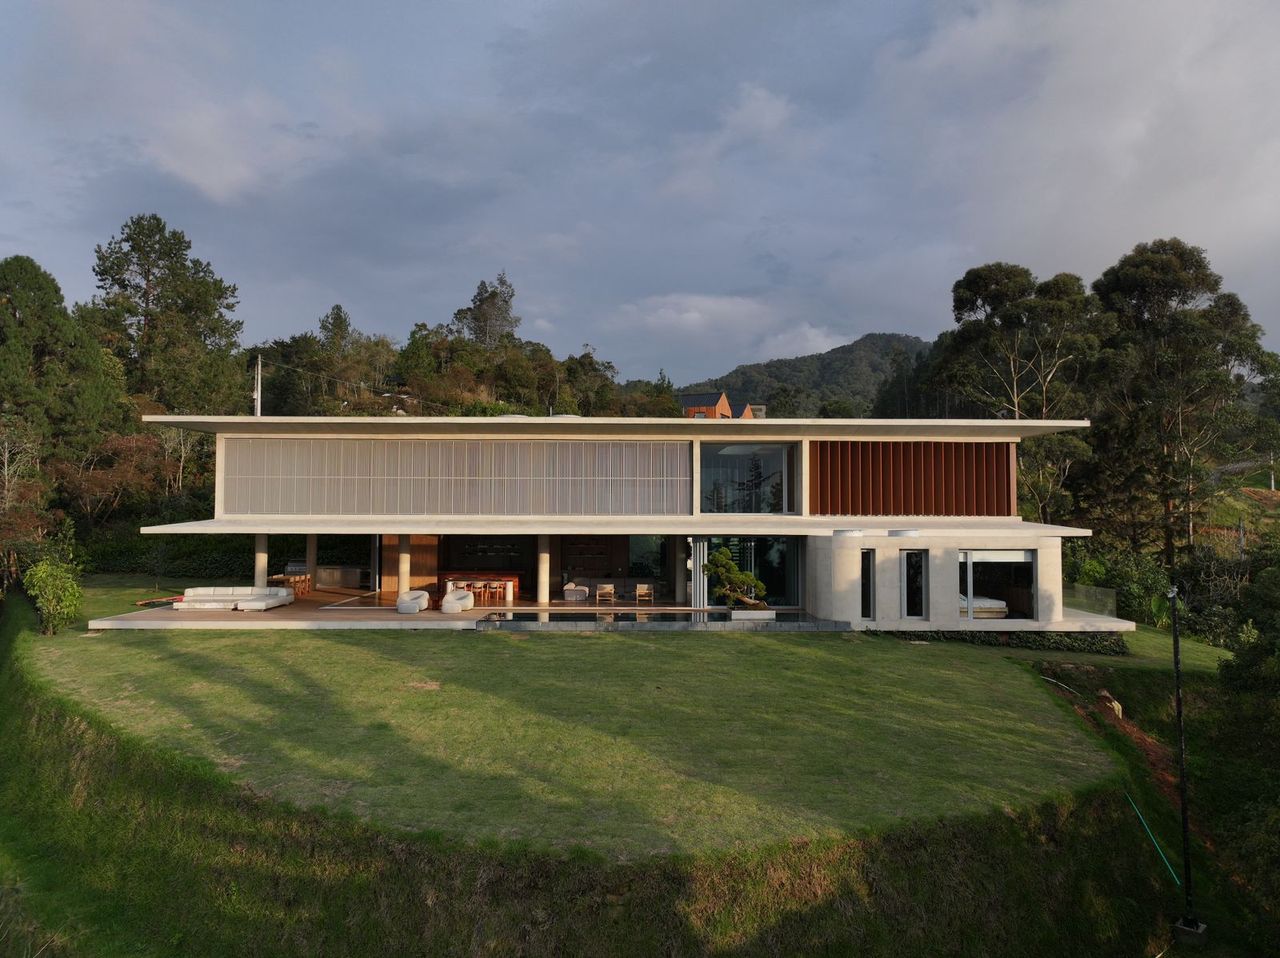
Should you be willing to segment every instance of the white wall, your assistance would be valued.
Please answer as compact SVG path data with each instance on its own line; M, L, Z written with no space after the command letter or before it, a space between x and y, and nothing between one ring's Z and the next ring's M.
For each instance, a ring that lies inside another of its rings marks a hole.
M848 622L856 629L923 630L1011 630L1039 627L1062 622L1061 538L1011 534L995 535L980 532L950 535L889 536L883 532L808 537L805 594L806 610L816 617ZM957 574L960 550L999 549L1036 550L1036 619L969 620L959 611ZM928 551L928 616L924 619L903 619L901 615L901 551L910 549ZM861 550L876 550L875 619L870 621L860 619Z

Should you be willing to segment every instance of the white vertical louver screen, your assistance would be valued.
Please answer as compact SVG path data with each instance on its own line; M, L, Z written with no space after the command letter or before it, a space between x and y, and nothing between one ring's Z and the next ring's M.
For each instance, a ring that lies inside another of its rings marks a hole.
M677 441L441 440L226 438L223 510L230 515L686 515L691 513L691 444Z

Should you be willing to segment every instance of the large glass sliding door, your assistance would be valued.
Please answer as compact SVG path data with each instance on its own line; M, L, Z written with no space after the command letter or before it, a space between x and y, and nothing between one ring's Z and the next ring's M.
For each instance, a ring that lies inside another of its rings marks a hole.
M708 539L709 553L721 548L727 548L740 569L751 572L765 584L767 592L765 601L774 606L799 606L802 536L712 537ZM724 600L712 599L713 604L722 605Z

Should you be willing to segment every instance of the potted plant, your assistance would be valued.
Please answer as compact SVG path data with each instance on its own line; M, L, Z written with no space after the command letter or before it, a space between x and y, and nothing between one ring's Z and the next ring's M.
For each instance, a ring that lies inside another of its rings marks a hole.
M724 600L732 619L775 619L775 613L764 600L756 597L766 594L766 586L753 573L741 570L734 561L728 548L721 547L713 552L703 566L703 571L709 578L713 596Z

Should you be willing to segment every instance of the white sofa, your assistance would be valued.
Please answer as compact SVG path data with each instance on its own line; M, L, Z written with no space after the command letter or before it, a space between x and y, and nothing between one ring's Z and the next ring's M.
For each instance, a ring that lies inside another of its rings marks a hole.
M563 586L563 596L565 601L584 601L588 599L590 592L589 586L585 585L579 585L572 581L570 581Z
M465 590L455 589L446 593L440 602L440 612L448 614L459 613L473 608L475 600L473 594Z
M221 586L217 587L193 587L185 590L183 600L174 604L174 608L180 611L221 610L261 611L292 603L295 598L293 589L285 587L236 587Z
M414 614L430 608L430 595L424 590L411 590L398 595L396 603L397 612L403 614Z

